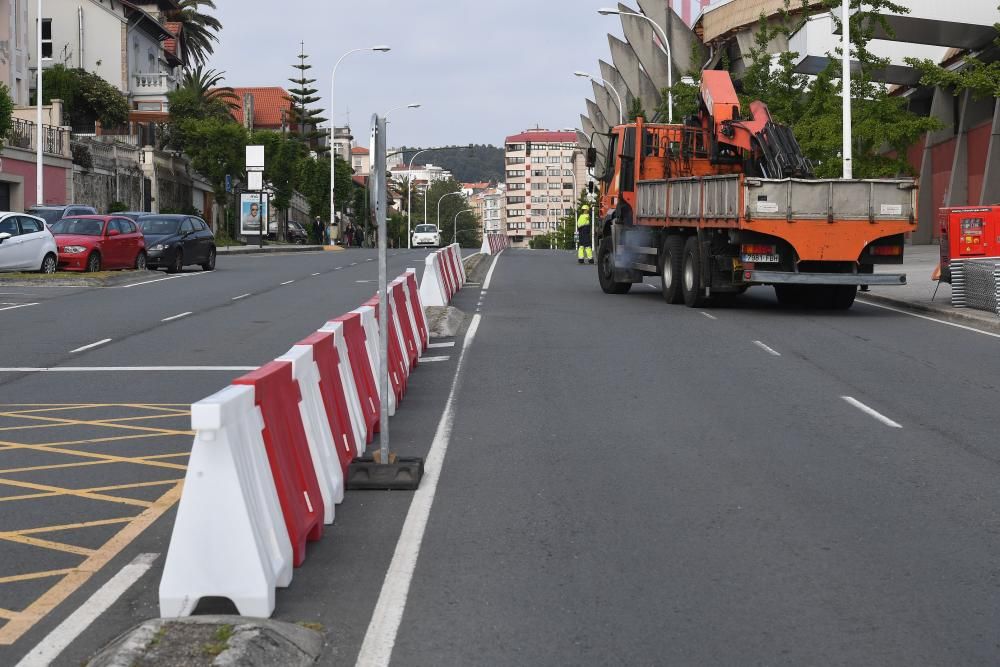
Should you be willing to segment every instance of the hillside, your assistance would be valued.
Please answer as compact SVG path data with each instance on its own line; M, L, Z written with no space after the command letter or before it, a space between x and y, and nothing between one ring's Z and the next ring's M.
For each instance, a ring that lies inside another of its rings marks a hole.
M490 145L470 145L468 146L458 146L423 154L417 160L417 164L427 162L440 166L450 171L458 182L503 182L505 175L503 149ZM403 155L404 163L408 163L411 158L419 148L406 148Z

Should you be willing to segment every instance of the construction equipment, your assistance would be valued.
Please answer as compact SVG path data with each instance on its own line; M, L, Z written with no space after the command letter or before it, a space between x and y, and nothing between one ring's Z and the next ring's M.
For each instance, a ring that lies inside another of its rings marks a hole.
M916 186L913 179L817 179L790 129L774 122L764 102L752 101L746 118L728 72L707 70L702 75L698 113L679 124L650 124L641 119L608 129L606 154L599 156L592 137L586 159L600 185L599 210L594 214L595 248L600 285L605 292L621 294L648 275L660 275L665 300L697 307L741 293L752 285L773 285L780 303L850 309L859 285L905 285L905 273L874 273L874 264L902 264L904 235L916 227Z

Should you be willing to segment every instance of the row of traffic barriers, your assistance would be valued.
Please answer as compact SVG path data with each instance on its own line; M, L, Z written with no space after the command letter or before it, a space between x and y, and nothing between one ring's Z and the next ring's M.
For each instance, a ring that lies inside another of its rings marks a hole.
M449 304L453 296L465 283L467 278L462 260L460 246L455 243L429 254L426 258L424 274L420 286L420 299L424 306L445 306Z
M273 614L276 588L290 585L293 570L306 558L306 543L321 539L325 525L333 523L336 505L343 500L349 463L364 453L380 426L378 295L356 309L333 319L273 361L233 381L228 387L192 405L191 421L195 436L159 590L161 617L189 616L203 597L230 598L241 615L263 617ZM393 416L406 391L407 380L428 345L429 337L415 271L410 269L388 285L388 413ZM456 284L465 271L454 270Z
M509 246L508 238L506 234L493 232L488 232L483 235L483 240L481 252L486 255L492 255L499 254L501 251Z

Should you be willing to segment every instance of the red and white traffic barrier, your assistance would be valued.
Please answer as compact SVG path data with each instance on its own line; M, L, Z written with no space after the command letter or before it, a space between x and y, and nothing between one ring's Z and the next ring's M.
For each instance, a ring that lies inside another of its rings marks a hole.
M499 254L501 251L509 246L507 234L492 232L488 232L483 235L483 240L481 252L486 255L492 255Z
M423 306L447 306L454 295L466 283L466 276L458 244L452 244L446 247L428 255L425 261L425 268L419 291L419 296Z

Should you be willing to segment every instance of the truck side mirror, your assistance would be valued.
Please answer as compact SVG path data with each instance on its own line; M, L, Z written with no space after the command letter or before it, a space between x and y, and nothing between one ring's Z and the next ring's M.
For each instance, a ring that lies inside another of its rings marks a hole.
M588 147L586 154L586 159L585 161L586 167L591 168L595 167L597 162L597 152L596 148L592 147Z

